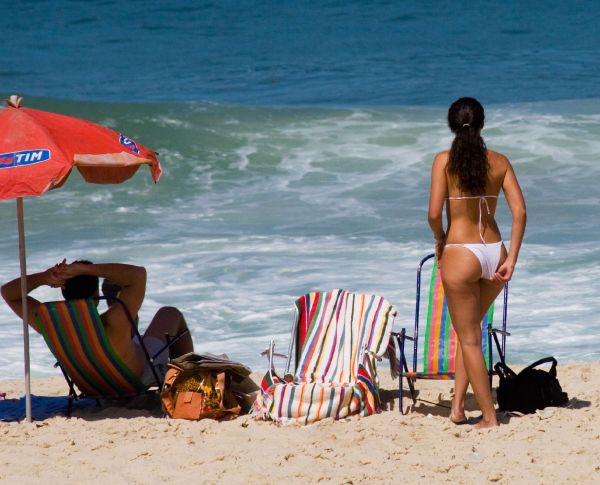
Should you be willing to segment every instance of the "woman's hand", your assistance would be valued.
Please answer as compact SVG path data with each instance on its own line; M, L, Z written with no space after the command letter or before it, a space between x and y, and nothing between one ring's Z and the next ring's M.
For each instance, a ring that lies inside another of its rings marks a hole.
M438 265L438 268L441 268L441 260L443 252L446 242L446 236L445 236L440 239L436 239L435 242L435 254Z
M511 280L515 268L515 264L507 259L500 266L497 270L493 277L493 281L501 282L505 283Z

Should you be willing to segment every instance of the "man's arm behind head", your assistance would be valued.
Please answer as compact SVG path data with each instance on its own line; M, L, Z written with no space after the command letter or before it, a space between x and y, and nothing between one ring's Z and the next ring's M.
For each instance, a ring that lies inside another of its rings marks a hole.
M37 288L46 285L53 287L61 287L65 282L57 276L57 265L43 272L26 275L25 284L27 294ZM1 289L2 296L8 305L19 317L23 317L22 295L21 278L18 277L13 280L3 285ZM28 314L28 320L30 325L37 331L39 330L35 321L35 311L41 303L30 296L27 296Z
M75 277L84 276L108 279L120 288L119 295L119 299L125 303L129 311L134 318L138 313L144 299L146 286L146 271L144 267L125 264L115 263L92 264L73 262L75 263L60 265L59 274L65 281Z

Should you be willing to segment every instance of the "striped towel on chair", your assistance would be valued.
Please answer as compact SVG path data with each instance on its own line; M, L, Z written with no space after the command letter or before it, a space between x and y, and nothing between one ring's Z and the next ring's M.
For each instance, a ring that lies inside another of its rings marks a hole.
M255 403L255 416L284 424L289 423L309 424L327 417L338 419L353 415L367 416L381 410L376 380L375 359L383 354L387 346L396 312L393 306L380 296L353 293L343 290L334 290L330 292L315 292L304 295L296 301L297 317L295 328L296 372L279 378L271 368L263 379L260 396Z

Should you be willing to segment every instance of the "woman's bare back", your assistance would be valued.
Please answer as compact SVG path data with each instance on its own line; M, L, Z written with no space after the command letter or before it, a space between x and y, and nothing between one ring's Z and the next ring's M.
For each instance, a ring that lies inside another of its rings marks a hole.
M487 243L499 242L502 238L494 217L498 199L509 164L508 159L500 153L489 150L487 152L489 166L488 179L483 197L461 192L454 177L449 175L447 169L448 152L444 152L446 163L444 167L447 184L447 193L446 210L448 223L447 236L447 243L451 244L460 243L481 243L482 239Z

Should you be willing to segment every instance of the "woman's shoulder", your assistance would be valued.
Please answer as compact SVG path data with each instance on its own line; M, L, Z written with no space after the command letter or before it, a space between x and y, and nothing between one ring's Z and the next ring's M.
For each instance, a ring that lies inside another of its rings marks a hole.
M490 166L490 174L493 179L497 180L499 184L502 184L505 176L508 171L510 166L510 162L508 158L503 154L492 150L488 150L488 162Z
M490 163L494 163L500 165L507 165L510 163L508 157L501 153L493 150L487 149L488 160Z
M433 161L434 165L440 165L445 167L448 161L449 151L445 150L447 151L442 151L436 154Z

